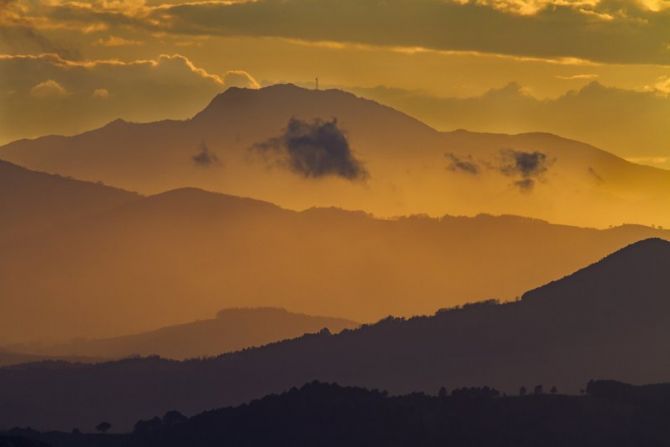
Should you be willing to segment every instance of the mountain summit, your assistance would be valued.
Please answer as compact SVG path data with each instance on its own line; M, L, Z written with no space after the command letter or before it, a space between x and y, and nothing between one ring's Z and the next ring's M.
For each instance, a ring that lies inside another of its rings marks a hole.
M310 90L287 84L256 89L231 88L215 97L205 109L189 120L140 123L116 121L104 127L70 137L49 136L32 140L22 140L0 147L0 157L30 168L106 183L148 194L189 186L270 201L293 210L325 205L364 210L382 216L417 214L443 215L511 214L532 216L555 222L599 227L619 223L622 216L636 215L637 223L670 225L670 215L658 210L670 210L670 172L633 164L594 147L546 133L510 135L462 131L439 132L402 112L340 90Z

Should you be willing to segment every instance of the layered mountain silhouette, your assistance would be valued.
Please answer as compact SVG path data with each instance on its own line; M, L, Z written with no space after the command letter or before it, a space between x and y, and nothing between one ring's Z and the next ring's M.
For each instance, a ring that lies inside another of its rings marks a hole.
M398 111L339 90L313 91L290 85L276 85L257 90L231 88L214 98L207 108L189 120L135 124L118 120L101 128L72 137L52 136L14 142L0 148L0 158L31 168L106 183L148 194L189 186L266 200L295 210L324 205L365 210L381 216L427 213L436 216L446 214L473 215L481 212L533 216L554 222L601 227L621 223L624 215L638 223L670 226L670 172L633 164L591 146L549 134L533 133L514 135L476 133L465 131L439 132Z
M586 396L564 396L555 389L530 393L522 396L505 396L490 387L455 388L451 393L443 388L437 396L420 393L392 396L380 391L313 382L278 395L270 395L246 405L208 411L188 418L176 410L136 423L131 433L93 434L87 426L73 432L45 432L16 428L5 433L7 438L25 443L10 446L44 442L55 447L136 446L146 447L239 445L244 446L372 446L432 446L443 445L468 447L517 446L600 446L667 445L670 440L670 429L665 421L670 405L668 384L637 386L606 380L588 382Z
M354 89L354 92L409 113L430 125L439 129L465 128L474 131L502 132L513 133L542 130L593 144L630 159L669 166L667 157L663 150L668 144L663 124L670 111L670 102L666 96L654 91L626 90L608 86L594 80L581 87L554 98L535 98L520 84L512 82L474 97L438 97L416 91L382 87Z
M0 247L5 243L18 241L34 233L46 231L54 227L75 221L83 216L98 213L132 201L138 198L136 194L94 183L78 181L60 176L31 171L0 160Z
M0 367L34 362L47 361L57 361L80 362L94 362L103 360L99 357L62 356L53 355L55 356L40 354L29 354L22 352L16 352L3 349L0 349Z
M34 427L70 429L75 426L90 427L104 419L121 429L131 427L136 421L176 409L188 415L210 408L240 403L314 380L384 389L396 394L415 391L433 392L443 385L450 389L486 384L505 392L517 392L521 386L554 385L564 392L577 393L591 377L600 377L635 383L658 383L670 377L670 364L665 361L670 333L670 303L666 298L670 290L670 242L651 238L629 246L576 273L526 293L520 300L503 304L484 302L438 312L434 316L405 319L388 318L375 324L333 335L324 332L212 359L180 362L149 358L90 365L60 363L34 364L0 369L0 419L6 427L29 424Z
M146 356L157 355L164 358L179 359L212 356L292 338L326 329L333 333L337 333L344 329L356 328L358 324L349 320L293 313L279 308L239 308L235 309L224 309L217 314L216 318L162 328L154 331L106 339L75 340L65 344L50 346L23 346L23 350L30 350L35 356L25 356L33 362L40 357L36 355L105 357L109 359L141 355ZM20 356L12 362L19 363Z
M24 198L23 207L41 215L40 224L49 228L31 232L29 237L15 239L10 250L0 250L0 337L3 345L32 342L59 344L74 338L109 338L212 317L222 307L281 307L312 315L338 316L361 322L375 321L388 315L407 316L433 313L435 309L493 297L509 300L529 289L566 274L632 242L651 237L668 237L668 232L637 225L598 230L553 225L537 220L506 216L378 219L362 212L318 208L299 212L286 210L266 202L213 193L191 188L176 190L144 198L100 186L60 179L64 183L119 196L126 202L100 210L105 200L94 199L97 208L76 210L78 217L64 220L57 214L49 214L51 203L44 204L42 196L30 200L31 182L14 187L12 194Z

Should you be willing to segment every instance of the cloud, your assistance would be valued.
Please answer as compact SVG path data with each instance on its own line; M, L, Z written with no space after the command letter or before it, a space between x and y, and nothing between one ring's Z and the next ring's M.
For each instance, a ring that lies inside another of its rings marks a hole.
M566 80L592 80L598 78L598 74L588 73L581 73L583 74L565 75L557 75L556 77L557 79Z
M220 165L220 161L218 157L215 153L211 152L205 141L202 141L198 148L198 152L194 155L191 158L194 164L199 167L204 167L204 168L216 165Z
M201 1L155 4L97 1L84 6L82 2L53 2L50 7L32 13L54 26L73 26L76 22L89 24L102 22L111 29L122 29L147 32L153 35L275 37L313 42L326 41L338 44L366 44L418 50L468 51L547 58L567 58L616 63L670 63L667 31L670 27L670 9L660 0L384 0L256 0L252 1Z
M96 44L98 45L108 47L112 47L133 46L142 45L142 42L137 40L131 40L116 36L107 36L109 37L97 39Z
M365 180L369 175L361 162L354 157L351 150L346 136L339 127L336 120L326 121L321 120L305 121L296 118L292 118L281 136L254 145L253 149L277 157L278 162L293 172L307 178L319 178L329 176L335 176L351 180Z
M39 83L32 87L30 91L31 96L38 98L44 98L63 97L69 95L66 89L56 81L50 79L46 81Z
M101 99L105 99L109 98L109 94L110 95L108 90L103 88L98 88L93 91L92 95L94 98Z
M507 176L521 178L512 183L524 192L528 192L532 190L536 184L536 180L541 179L548 169L550 164L546 154L538 151L529 152L510 149L503 149L500 151L502 162L498 169L503 174Z
M464 158L460 158L454 154L450 153L446 153L445 155L449 161L448 170L455 172L461 172L466 173L472 175L476 175L480 173L480 167L473 159L471 154Z
M41 2L30 2L23 0L0 0L0 51L23 52L49 52L58 54L64 57L76 58L80 55L76 49L64 47L46 35L45 30L39 29L47 24L48 19L33 16L41 6Z
M232 70L226 72L223 78L223 81L226 87L231 87L250 88L257 89L261 87L261 85L250 74L245 71L239 70Z

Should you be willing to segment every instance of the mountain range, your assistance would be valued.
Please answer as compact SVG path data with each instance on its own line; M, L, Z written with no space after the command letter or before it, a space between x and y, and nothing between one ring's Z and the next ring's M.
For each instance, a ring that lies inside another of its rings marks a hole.
M635 383L657 383L670 375L670 365L664 359L669 346L670 303L666 298L670 290L670 242L652 238L631 245L573 274L530 291L516 301L507 303L483 302L437 312L433 317L392 318L334 335L324 332L206 360L170 361L156 358L134 359L91 365L60 363L30 364L0 369L0 419L7 428L18 425L69 430L77 426L91 427L103 419L124 431L137 421L175 409L190 414L226 405L233 405L315 380L384 389L396 394L417 391L433 392L443 385L449 389L486 384L506 393L517 393L521 386L530 387L540 384L576 394L593 376Z
M587 383L585 395L568 396L555 389L543 391L541 387L522 395L501 395L499 391L486 386L454 389L450 392L442 387L437 396L421 393L392 396L382 391L313 382L280 394L269 395L244 405L207 411L189 418L175 410L136 423L131 433L94 433L86 426L71 432L41 432L27 428L16 428L0 434L0 445L9 447L49 445L53 447L110 447L193 446L206 447L230 444L247 447L274 446L389 446L435 446L444 445L470 447L543 446L604 446L629 447L638 445L665 446L670 439L670 431L664 418L670 406L668 383L638 386L607 380L594 380Z
M134 123L118 120L96 130L69 137L47 136L31 140L20 140L0 147L0 158L33 169L105 183L150 195L186 186L265 200L298 211L315 206L361 209L383 217L423 213L435 215L515 214L545 219L556 223L603 227L632 220L641 224L670 226L670 172L634 164L592 146L546 133L507 135L464 131L440 132L396 110L340 90L307 90L291 85L275 85L256 90L232 87L214 98L206 108L189 120Z
M5 163L0 166L16 174L12 189L0 189L0 198L21 204L1 224L11 223L25 234L4 243L0 256L0 338L5 346L20 343L63 344L74 338L111 338L209 318L223 307L282 307L311 315L338 316L361 322L373 322L388 315L405 316L432 314L436 309L489 298L512 299L531 288L574 271L630 243L650 237L668 237L668 231L632 225L600 230L554 225L538 220L509 216L376 218L366 213L330 208L314 208L299 212L285 209L266 202L186 188L146 197L99 185L36 173ZM56 193L65 187L69 192L57 200Z
M663 92L649 88L645 90L626 90L605 85L599 81L593 80L583 86L552 98L536 98L528 89L516 82L511 82L499 88L492 89L479 96L465 97L440 97L421 92L381 87L352 89L356 93L410 114L435 128L444 130L462 128L472 131L518 133L542 130L595 145L625 158L665 168L670 167L670 160L667 156L668 139L663 125L670 111L670 98Z

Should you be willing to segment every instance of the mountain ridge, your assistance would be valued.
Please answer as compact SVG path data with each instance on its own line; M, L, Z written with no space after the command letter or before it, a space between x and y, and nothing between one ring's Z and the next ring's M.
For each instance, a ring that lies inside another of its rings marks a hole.
M669 208L670 172L634 164L593 146L541 132L512 135L463 131L439 132L403 112L347 92L335 90L309 90L281 84L260 89L229 89L212 99L209 105L188 121L167 120L150 123L111 122L108 126L70 137L52 137L11 143L0 148L0 157L34 169L109 183L149 195L187 186L265 200L293 210L321 207L361 209L381 217L426 213L432 215L516 214L536 217L553 222L601 228L621 223L621 216L635 215L637 223L670 226L670 213L658 212ZM295 159L310 148L318 148L329 156L316 167ZM306 131L310 143L302 148L286 146L301 144L288 133ZM519 157L525 157L533 163L525 167L519 164ZM327 127L331 133L318 133ZM338 160L336 153L346 154Z
M556 286L541 288L521 300L505 303L483 302L445 310L430 316L386 319L335 335L323 332L204 360L173 361L151 358L131 359L94 365L36 364L0 369L0 392L7 402L0 415L7 427L27 424L42 428L69 428L73 426L92 426L103 418L118 427L127 427L136 421L174 408L188 415L211 408L239 404L315 380L387 390L392 393L433 392L443 385L449 389L486 384L507 393L516 393L520 386L554 385L566 393L577 393L592 377L604 377L635 384L661 382L670 372L663 355L670 346L670 302L664 298L670 290L666 273L670 265L670 245L653 241L634 244L602 260L599 268L616 271L620 262L643 266L660 265L657 269L634 271L630 277L610 276L611 285L604 285L595 271L587 267L559 281L565 290L580 289L589 292L576 298L555 292ZM71 406L65 407L56 403L63 391L72 396ZM624 304L631 301L641 305L631 307ZM644 285L631 295L636 284ZM646 254L651 243L653 256ZM33 411L39 403L42 413ZM623 291L614 296L612 290ZM86 396L85 402L76 396Z

